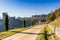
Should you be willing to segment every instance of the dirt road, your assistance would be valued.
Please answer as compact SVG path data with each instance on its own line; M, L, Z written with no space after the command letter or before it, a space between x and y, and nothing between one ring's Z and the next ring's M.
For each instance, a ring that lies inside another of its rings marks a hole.
M6 38L2 39L3 40L36 40L37 37L40 31L43 27L45 25L39 25L35 27L29 29L16 34Z

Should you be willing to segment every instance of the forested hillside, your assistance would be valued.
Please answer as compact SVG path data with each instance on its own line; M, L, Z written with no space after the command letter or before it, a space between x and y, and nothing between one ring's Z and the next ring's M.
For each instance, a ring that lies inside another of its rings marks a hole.
M47 21L48 22L54 21L54 20L60 16L60 8L58 8L58 9L48 14Z
M60 16L58 17L52 22L49 24L56 26L56 27L60 27Z
M59 27L60 27L60 8L58 8L58 9L53 12L52 11L49 15L48 13L47 22L50 23L52 25Z

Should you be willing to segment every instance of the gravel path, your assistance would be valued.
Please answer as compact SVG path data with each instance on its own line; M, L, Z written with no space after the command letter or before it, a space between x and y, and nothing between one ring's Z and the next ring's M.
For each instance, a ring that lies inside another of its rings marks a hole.
M45 25L39 25L37 26L32 28L21 32L11 36L3 39L1 40L36 40L37 37L40 31L43 27Z

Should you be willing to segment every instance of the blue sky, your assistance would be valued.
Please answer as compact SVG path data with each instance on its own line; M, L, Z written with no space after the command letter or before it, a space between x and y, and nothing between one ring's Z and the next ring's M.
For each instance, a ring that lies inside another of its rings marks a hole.
M60 0L0 0L0 17L2 17L2 13L5 12L7 12L9 15L10 16L23 17L29 17L33 15L37 15L46 14L50 13L50 12L55 10L59 8L60 6Z

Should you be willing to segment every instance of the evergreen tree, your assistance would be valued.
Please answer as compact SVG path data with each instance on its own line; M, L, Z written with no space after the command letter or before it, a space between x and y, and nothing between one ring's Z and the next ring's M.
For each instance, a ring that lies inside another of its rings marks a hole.
M4 25L6 29L7 32L8 30L8 25L9 21L8 18L8 14L7 13L3 13Z

